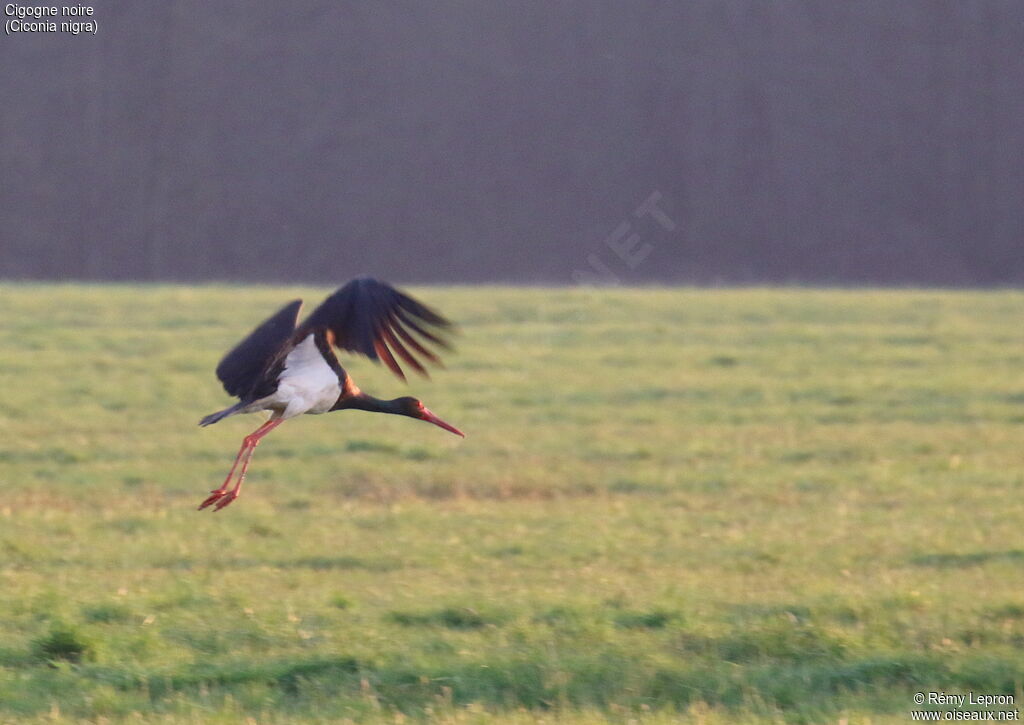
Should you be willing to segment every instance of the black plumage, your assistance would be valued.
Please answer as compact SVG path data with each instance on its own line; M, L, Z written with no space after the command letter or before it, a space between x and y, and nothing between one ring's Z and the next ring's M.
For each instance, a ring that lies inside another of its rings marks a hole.
M360 277L350 281L322 302L298 328L296 338L302 339L310 332L319 329L330 330L335 346L347 351L364 355L375 361L382 361L401 379L406 379L403 370L395 359L395 354L421 375L428 377L426 369L413 352L435 364L440 364L438 357L410 333L414 332L425 341L443 347L450 347L443 335L451 330L451 323L437 312L387 284L369 277Z
M294 337L297 317L303 300L294 300L258 326L220 361L216 369L216 374L228 394L245 399L257 399L273 392L273 388L263 391L258 389L262 383L264 387L272 381L276 388L276 378L273 374L275 361L280 365Z
M447 348L451 347L444 335L452 329L450 322L434 310L385 283L371 277L360 277L350 281L324 300L300 326L296 324L302 300L294 300L262 323L223 358L216 368L216 374L228 393L244 400L257 400L273 393L288 353L311 333L324 332L327 339L340 349L363 355L377 362L382 362L402 380L406 377L395 355L420 374L429 378L426 368L416 355L438 366L441 360L426 345L431 344Z
M367 276L353 279L324 300L301 324L296 325L302 301L294 299L258 326L223 357L215 371L225 390L240 400L235 405L202 418L200 425L207 426L237 413L270 412L270 420L245 439L225 482L199 508L215 504L218 511L236 498L258 441L283 421L304 413L317 414L338 410L358 410L396 414L423 420L461 436L461 431L437 417L415 398L378 399L359 390L337 360L334 347L384 363L398 378L406 379L400 361L427 377L425 362L441 365L439 359L429 346L450 347L446 338L452 331L452 324L439 313L389 285ZM234 489L226 489L240 463L241 470Z

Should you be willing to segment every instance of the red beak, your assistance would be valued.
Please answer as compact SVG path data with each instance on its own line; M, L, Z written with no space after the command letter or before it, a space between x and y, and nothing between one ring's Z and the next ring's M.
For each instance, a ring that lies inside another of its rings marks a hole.
M464 438L466 436L460 430L439 418L423 406L420 419L429 422Z

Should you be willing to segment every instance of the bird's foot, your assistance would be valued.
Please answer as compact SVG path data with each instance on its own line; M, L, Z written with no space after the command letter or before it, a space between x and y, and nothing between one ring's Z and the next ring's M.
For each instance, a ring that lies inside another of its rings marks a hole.
M239 492L236 490L232 490L221 497L219 501L216 504L215 511L219 511L231 503L239 497Z
M202 510L222 499L228 492L226 488L219 489L211 490L211 495L204 500L199 506L197 510ZM217 506L218 510L221 506Z

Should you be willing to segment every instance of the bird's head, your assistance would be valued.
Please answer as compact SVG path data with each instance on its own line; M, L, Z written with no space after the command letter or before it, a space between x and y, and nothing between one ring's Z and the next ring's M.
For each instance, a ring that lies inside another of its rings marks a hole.
M397 413L403 415L425 421L431 423L459 436L464 437L466 436L457 428L446 422L435 415L425 407L421 401L413 397L406 396L392 401Z

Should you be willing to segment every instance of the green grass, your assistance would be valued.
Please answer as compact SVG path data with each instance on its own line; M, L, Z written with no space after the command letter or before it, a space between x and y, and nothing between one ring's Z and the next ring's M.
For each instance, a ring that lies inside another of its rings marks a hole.
M211 372L221 354L254 324L296 294L318 301L325 289L0 285L0 722L217 723L253 722L644 723L907 722L918 690L1022 695L1024 662L1024 294L1017 292L435 288L416 291L460 323L459 350L429 384L415 380L407 389L365 360L348 365L363 389L387 398L410 392L467 433L465 441L409 419L349 412L288 422L260 445L242 499L216 514L194 508L223 479L242 437L261 422L254 416L199 429L197 419L229 402Z

